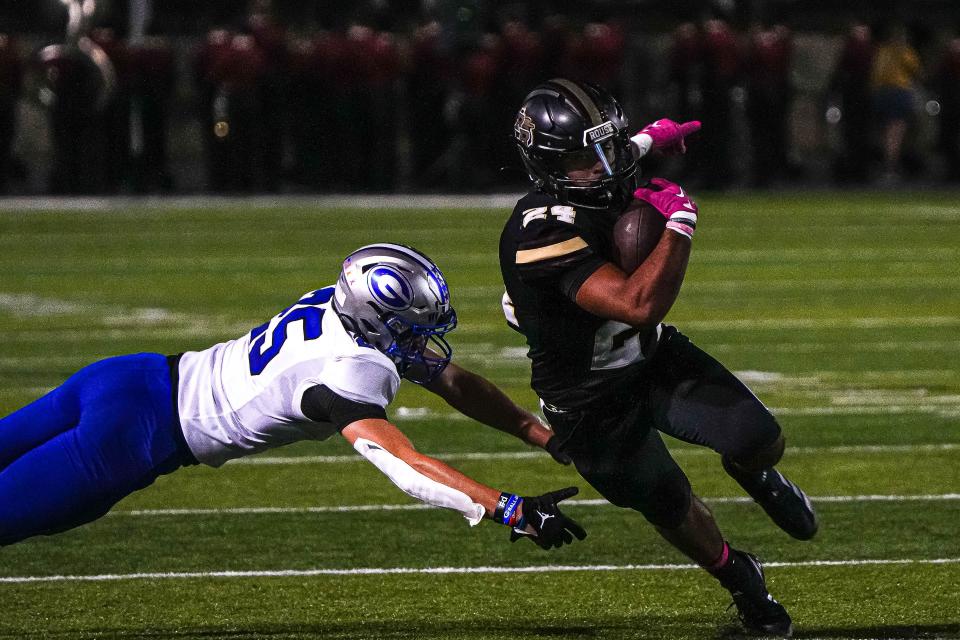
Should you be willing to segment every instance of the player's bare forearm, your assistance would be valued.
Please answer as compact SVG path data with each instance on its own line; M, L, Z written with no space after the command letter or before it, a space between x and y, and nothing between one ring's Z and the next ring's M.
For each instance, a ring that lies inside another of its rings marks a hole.
M425 387L437 394L458 411L475 420L521 439L529 444L543 448L553 434L534 415L515 404L506 394L490 381L479 375L454 364L450 363L439 377Z
M663 320L678 297L689 259L691 242L689 238L667 229L653 251L632 274L625 274L617 267L611 263L602 266L581 285L576 298L577 304L594 315L627 323L636 326L652 326Z
M678 297L684 278L690 255L691 240L683 235L667 230L654 250L628 279L628 284L638 301L638 306L646 310L650 320L643 324L649 325L656 324L663 320Z

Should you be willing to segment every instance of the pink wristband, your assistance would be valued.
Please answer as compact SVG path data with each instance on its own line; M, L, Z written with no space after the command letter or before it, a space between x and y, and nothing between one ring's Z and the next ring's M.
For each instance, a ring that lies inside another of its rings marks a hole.
M665 227L674 231L691 239L695 231L694 227L688 225L674 220L671 220L666 223Z

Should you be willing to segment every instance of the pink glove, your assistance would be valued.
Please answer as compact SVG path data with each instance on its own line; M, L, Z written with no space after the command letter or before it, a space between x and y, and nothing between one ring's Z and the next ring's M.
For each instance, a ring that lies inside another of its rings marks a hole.
M667 219L666 227L691 239L696 227L698 216L698 208L696 204L684 191L679 185L661 178L651 178L649 187L640 187L634 193L635 198L647 202Z
M641 150L652 148L666 154L683 154L686 150L684 138L701 129L701 121L689 121L681 124L669 119L660 119L648 125L637 134L633 138ZM645 145L647 141L640 137L645 135L651 140Z

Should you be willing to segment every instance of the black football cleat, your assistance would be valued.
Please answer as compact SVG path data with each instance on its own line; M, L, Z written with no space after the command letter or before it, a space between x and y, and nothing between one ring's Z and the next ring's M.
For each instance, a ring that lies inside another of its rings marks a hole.
M816 534L819 525L815 510L806 494L795 484L787 479L775 467L756 472L748 472L734 465L725 455L722 459L724 469L763 509L777 526L793 537L800 540L809 540Z
M735 554L734 562L742 563L741 569L738 573L738 584L723 584L730 592L739 618L745 629L756 634L787 638L793 636L792 620L784 607L769 594L766 587L764 573L761 564L757 558L751 554L731 549L731 553Z

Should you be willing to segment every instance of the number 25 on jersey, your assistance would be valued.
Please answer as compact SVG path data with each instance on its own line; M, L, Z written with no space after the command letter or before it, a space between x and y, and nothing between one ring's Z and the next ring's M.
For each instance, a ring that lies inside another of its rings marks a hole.
M318 306L329 302L334 292L334 287L327 287L306 295L266 323L257 327L251 331L249 356L250 374L256 376L263 372L266 367L280 352L288 336L288 325L293 322L302 321L304 341L317 339L322 334L322 321L324 310Z

